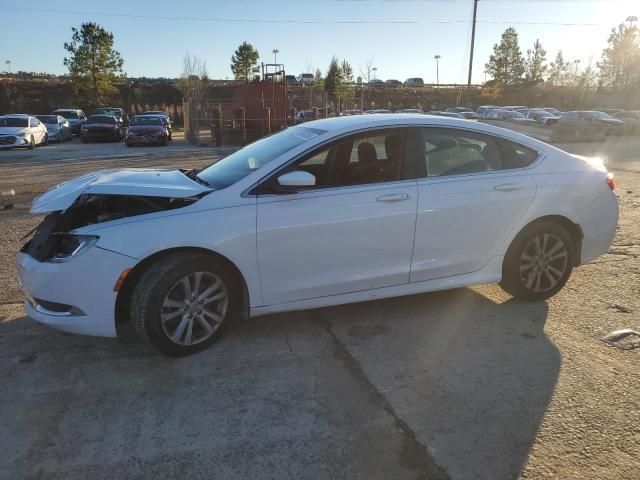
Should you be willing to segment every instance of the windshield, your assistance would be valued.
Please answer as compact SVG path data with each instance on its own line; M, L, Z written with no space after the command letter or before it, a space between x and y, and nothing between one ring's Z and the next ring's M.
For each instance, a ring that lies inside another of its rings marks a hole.
M518 112L511 111L507 111L505 116L508 118L524 118L526 117L522 114Z
M63 116L68 119L78 119L79 117L76 111L57 111L57 112L53 112Z
M134 117L130 122L130 126L153 125L162 125L162 121L157 117L148 116L144 117Z
M46 124L57 124L58 122L58 117L56 116L39 116L35 117L37 118L41 121Z
M113 124L117 123L115 118L111 116L101 115L92 115L94 116L90 116L87 122L89 124Z
M1 118L0 116L0 127L27 127L28 125L28 120L25 116L25 118Z
M288 151L308 141L314 137L326 131L322 130L298 126L289 128L255 142L243 148L215 163L198 174L198 178L205 181L211 187L217 189L225 188L241 180L248 175L259 169Z
M537 110L529 112L531 115L537 117L545 117L545 118L554 116L550 112L543 110Z

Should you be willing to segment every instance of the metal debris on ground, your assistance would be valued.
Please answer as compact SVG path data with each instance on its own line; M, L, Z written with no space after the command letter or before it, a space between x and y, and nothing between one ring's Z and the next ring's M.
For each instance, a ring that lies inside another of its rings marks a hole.
M635 331L627 328L627 329L616 330L602 337L601 340L609 345L625 350L629 350L640 347L640 332Z

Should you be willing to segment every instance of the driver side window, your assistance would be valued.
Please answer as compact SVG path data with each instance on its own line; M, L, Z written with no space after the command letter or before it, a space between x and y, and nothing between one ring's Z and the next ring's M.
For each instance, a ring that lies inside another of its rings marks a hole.
M375 131L350 137L331 144L305 157L287 171L302 170L312 174L316 177L316 186L311 188L321 188L380 183L406 179L404 153L405 133L404 129L395 128Z

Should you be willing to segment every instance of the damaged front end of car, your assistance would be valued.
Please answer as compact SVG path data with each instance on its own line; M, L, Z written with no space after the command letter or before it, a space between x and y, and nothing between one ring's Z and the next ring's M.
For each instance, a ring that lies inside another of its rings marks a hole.
M64 210L54 211L46 215L43 221L23 238L28 240L20 250L40 262L46 261L62 263L80 255L91 247L99 240L99 236L78 234L73 231L86 226L117 220L124 218L183 208L197 202L205 193L196 196L183 198L114 194L81 194L70 207Z

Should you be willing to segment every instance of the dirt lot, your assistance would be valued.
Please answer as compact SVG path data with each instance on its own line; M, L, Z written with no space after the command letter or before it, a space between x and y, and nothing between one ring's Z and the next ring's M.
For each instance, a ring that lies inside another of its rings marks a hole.
M185 359L165 359L132 338L117 340L73 336L50 330L24 317L15 280L14 258L22 237L39 220L28 215L29 201L44 188L86 171L123 166L200 166L222 153L211 147L155 149L133 158L106 156L100 159L12 156L0 151L0 190L16 188L15 208L0 211L0 393L0 478L308 478L393 479L416 478L492 479L637 479L640 468L640 350L622 351L599 342L601 335L624 326L640 330L640 144L629 139L612 139L605 144L575 144L566 147L578 153L604 155L616 176L621 209L620 228L610 252L593 263L577 269L565 289L547 303L525 304L513 301L495 285L259 318L234 325L213 349Z

